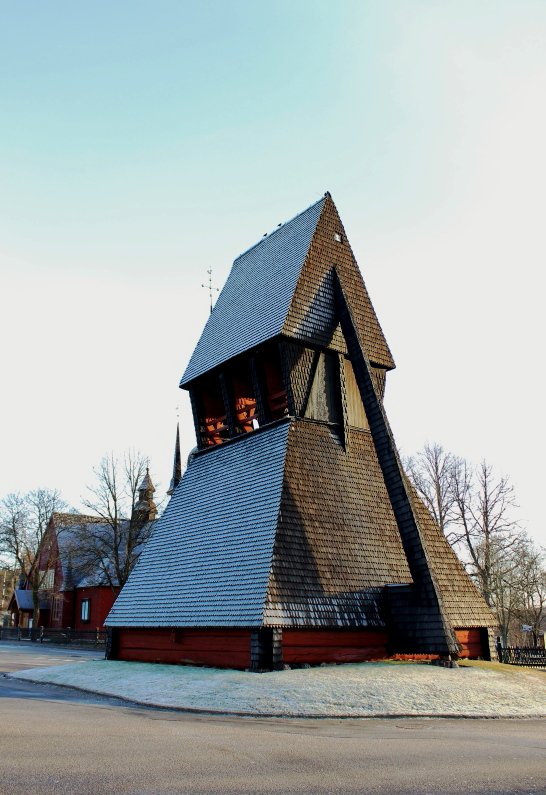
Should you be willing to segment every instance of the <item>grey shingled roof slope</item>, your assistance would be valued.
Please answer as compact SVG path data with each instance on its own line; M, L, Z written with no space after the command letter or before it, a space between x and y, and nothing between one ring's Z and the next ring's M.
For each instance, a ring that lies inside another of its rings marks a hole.
M259 626L262 622L282 487L285 454L289 424L285 422L264 432L259 431L197 456L192 460L106 621L107 626Z
M112 530L109 524L101 517L72 513L52 513L52 520L57 541L59 558L63 574L61 591L67 591L77 588L101 586L109 586L109 580L102 568L96 563L91 561L82 550L82 538L89 538L93 535L102 535L109 542L112 535ZM114 566L110 564L109 569L110 581L117 582ZM129 524L129 520L124 519L120 520L126 528ZM138 546L133 552L138 554ZM123 558L123 548L119 553Z
M18 609L23 610L32 610L34 606L33 601L32 591L24 589L15 589L14 593Z
M231 358L281 333L299 275L303 265L325 201L323 198L234 260L231 272L195 349L181 381L181 386Z

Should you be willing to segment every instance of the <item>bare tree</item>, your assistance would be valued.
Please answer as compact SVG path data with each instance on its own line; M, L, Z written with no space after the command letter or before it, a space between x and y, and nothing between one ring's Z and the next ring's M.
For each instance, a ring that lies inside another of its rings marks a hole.
M523 632L522 625L530 626L533 640L533 645L537 645L541 623L546 613L546 578L544 550L537 547L528 536L521 534L516 542L501 555L493 555L492 578L492 592L494 596L494 607L504 645L528 643L528 639Z
M475 470L463 459L445 451L441 445L427 443L419 453L405 460L406 471L421 498L473 578L488 605L496 614L501 633L506 644L509 628L522 609L522 586L521 571L530 545L521 531L515 516L516 506L513 488L507 477L496 477L491 466L484 461Z
M459 466L455 469L452 485L455 502L455 514L461 537L460 544L470 572L474 578L488 606L495 610L496 602L495 584L498 580L498 573L517 566L515 553L522 540L522 534L513 513L516 507L514 490L507 477L496 478L490 465L483 461L475 472L465 461L461 461Z
M415 488L450 544L455 545L460 541L460 534L456 525L456 501L453 486L453 482L456 470L461 466L461 460L451 453L445 451L442 445L435 443L431 444L427 442L422 451L404 459L404 467Z
M156 515L155 505L152 501L153 486L144 505L139 500L139 489L148 474L148 463L146 457L135 451L129 451L120 460L112 454L105 456L95 470L95 483L88 487L89 496L82 501L86 508L104 521L97 523L84 523L74 530L77 540L77 563L80 568L101 573L102 577L116 593L125 583L151 531L151 521Z
M490 587L493 604L490 605L494 611L497 619L499 631L505 645L509 645L509 635L513 634L514 625L517 621L522 609L522 586L521 567L525 554L526 539L522 537L508 549L495 550L491 556ZM493 548L497 546L495 540L490 544Z
M0 564L0 620L3 622L10 619L6 612L13 590L16 586L18 571L15 567L13 561L8 565L4 566Z
M62 511L67 507L58 490L44 489L37 489L24 494L9 494L0 504L0 546L16 565L31 590L34 610L33 617L34 626L38 625L40 613L40 591L50 586L51 571L55 569L57 552L56 546L44 544L48 523L52 513Z
M520 597L518 606L515 611L515 616L520 626L523 624L531 627L532 638L534 647L538 645L539 634L542 623L546 614L546 557L544 549L539 548L526 538L521 551L520 559L518 563L518 577L517 582Z

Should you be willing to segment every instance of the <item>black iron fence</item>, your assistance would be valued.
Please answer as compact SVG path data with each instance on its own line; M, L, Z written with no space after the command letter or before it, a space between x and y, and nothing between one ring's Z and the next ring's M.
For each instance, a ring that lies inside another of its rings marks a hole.
M49 629L41 627L35 628L0 628L0 640L11 641L29 641L39 643L47 643L61 645L75 645L85 647L104 648L106 644L106 631L97 629L93 630L77 630L69 628L61 629Z
M497 651L499 662L528 667L542 667L546 668L546 649L538 647L521 647L517 646L511 647L503 647L497 644Z

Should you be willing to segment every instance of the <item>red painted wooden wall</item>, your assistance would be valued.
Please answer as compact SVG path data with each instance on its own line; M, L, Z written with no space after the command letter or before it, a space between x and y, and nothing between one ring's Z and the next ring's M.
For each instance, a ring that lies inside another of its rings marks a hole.
M251 629L215 628L176 629L166 628L121 628L118 632L118 646L117 659L131 661L196 664L243 669L251 667L250 646Z
M387 655L386 649L388 637L386 632L367 630L318 630L284 629L282 635L283 663L304 663L315 664L323 662L355 662L384 659Z
M488 659L488 649L484 649L482 645L482 630L479 628L473 628L469 629L455 629L457 638L461 644L462 650L459 656L463 658L476 658L480 657L484 659Z
M115 600L116 596L110 587L104 586L97 586L86 588L76 588L75 593L74 623L71 626L76 629L81 630L92 630L96 628L103 629L104 622ZM90 620L86 622L81 621L81 608L82 600L87 598L90 599Z
M249 668L251 664L251 630L230 628L122 628L117 631L117 656L119 660L204 665L241 669ZM358 662L386 659L388 636L386 632L370 630L322 630L284 629L282 633L283 662L289 664L302 663L317 664L323 662ZM478 629L456 629L457 636L463 648L461 656L469 658L487 657L487 650L482 649L482 632ZM430 658L437 655L397 655L401 658Z

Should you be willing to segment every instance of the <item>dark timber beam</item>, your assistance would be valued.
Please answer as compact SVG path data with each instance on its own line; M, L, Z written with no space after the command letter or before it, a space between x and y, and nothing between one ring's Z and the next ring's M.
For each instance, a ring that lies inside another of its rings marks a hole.
M193 419L198 449L202 449L205 447L204 440L201 428L204 421L204 410L200 403L200 401L195 388L190 388L189 393Z
M232 391L225 375L224 372L219 372L219 378L222 398L226 414L226 421L230 438L234 437L236 434L236 424L233 403L233 398Z
M261 376L257 359L255 355L251 355L249 358L249 365L254 395L256 402L258 421L261 426L267 423L269 419L265 398L266 392L263 379Z
M288 413L291 417L296 415L296 408L293 389L290 374L290 368L286 348L286 343L281 339L278 344L281 366L281 371L287 396L287 401Z
M412 651L417 652L422 641L438 654L456 654L462 649L443 608L440 590L435 580L427 555L421 532L404 479L403 471L394 440L382 403L376 389L370 364L364 352L364 348L337 273L335 273L335 288L337 309L361 396L368 419L375 448L414 584L417 600L414 605L409 605L404 620L408 635L405 643L416 646Z

